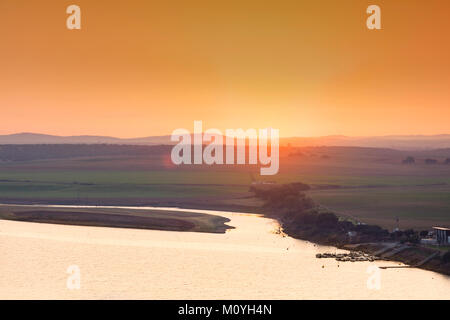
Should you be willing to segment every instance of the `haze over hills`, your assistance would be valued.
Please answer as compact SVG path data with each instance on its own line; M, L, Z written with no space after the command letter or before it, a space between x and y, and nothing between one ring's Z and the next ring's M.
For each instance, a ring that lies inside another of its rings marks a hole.
M424 150L431 149L450 148L450 134L443 134L439 135L395 135L368 137L352 137L337 135L333 136L313 137L300 137L280 138L280 145L290 145L294 147L317 146L346 146L361 147L388 148L402 150ZM17 133L19 134L0 135L0 144L114 144L137 145L159 145L163 144L168 145L175 144L170 139L170 135L160 136L152 136L136 138L121 138L106 136L93 136L89 135L71 136L61 136L31 133Z
M382 148L386 148L402 150L425 150L450 148L450 134L442 134L440 135L390 135L384 136L362 137L335 136L313 137L295 137L282 139L282 144L290 144L293 146L342 146L361 147Z
M0 144L118 144L141 145L148 145L171 144L170 136L157 136L138 138L125 139L107 136L94 136L90 135L70 136L61 136L32 133L17 133L19 134L0 135Z

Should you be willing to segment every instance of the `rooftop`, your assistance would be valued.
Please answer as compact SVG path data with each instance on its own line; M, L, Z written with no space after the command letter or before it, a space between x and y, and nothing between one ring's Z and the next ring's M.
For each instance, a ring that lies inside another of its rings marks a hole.
M433 229L438 230L450 231L450 228L440 227L433 227Z

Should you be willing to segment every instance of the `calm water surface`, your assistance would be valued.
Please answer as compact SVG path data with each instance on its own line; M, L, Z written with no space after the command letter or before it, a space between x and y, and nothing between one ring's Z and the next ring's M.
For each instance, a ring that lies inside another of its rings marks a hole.
M397 264L385 261L352 263L340 263L331 259L316 259L314 254L325 251L336 252L336 248L320 246L276 234L277 222L254 215L214 211L194 210L229 218L234 229L224 234L197 233L54 225L0 220L0 299L393 299L450 299L450 278L436 273L413 268L380 270L380 290L368 289L367 282L370 275L367 271L368 267L374 264L381 266ZM67 290L67 267L77 265L81 272L81 288L77 290Z

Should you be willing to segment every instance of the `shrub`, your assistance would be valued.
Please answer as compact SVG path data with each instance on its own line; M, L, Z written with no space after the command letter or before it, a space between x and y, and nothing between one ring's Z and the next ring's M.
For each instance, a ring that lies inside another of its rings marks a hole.
M317 217L317 221L316 224L319 226L327 228L333 228L337 227L338 223L338 218L335 214L328 212L324 213L320 213Z
M348 221L341 221L339 222L339 226L344 232L353 231L355 228L355 226L352 222Z
M424 230L425 231L421 231L420 234L420 235L422 238L428 236L428 231Z
M442 257L442 261L446 263L449 263L450 261L450 251L447 251Z

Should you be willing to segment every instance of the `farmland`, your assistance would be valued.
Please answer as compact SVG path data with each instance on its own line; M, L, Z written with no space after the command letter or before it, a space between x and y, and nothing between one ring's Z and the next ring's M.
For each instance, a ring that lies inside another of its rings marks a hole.
M174 166L170 161L170 148L162 147L103 146L99 148L83 146L77 153L77 146L67 145L53 150L51 146L40 146L46 150L37 152L39 145L29 149L22 145L18 151L9 146L7 155L0 163L0 203L43 203L109 205L150 205L249 211L258 211L259 204L248 190L253 181L272 181L278 183L301 182L310 184L313 189L307 193L321 206L363 222L377 224L391 229L396 226L395 217L400 217L400 227L428 228L435 224L450 225L450 166L442 164L450 154L449 149L411 152L386 149L334 147L281 148L280 171L276 176L258 176L259 168L255 166ZM402 159L411 155L417 160L415 165L401 165ZM428 166L424 161L428 158L438 159L438 164ZM61 156L48 159L48 154ZM0 159L4 149L0 147Z
M391 187L379 188L353 188L329 190L315 190L308 193L316 202L332 210L345 216L354 217L359 221L382 226L391 230L397 226L396 217L399 217L399 227L403 229L410 228L418 228L427 229L431 226L440 224L449 225L450 221L450 186L444 186Z

